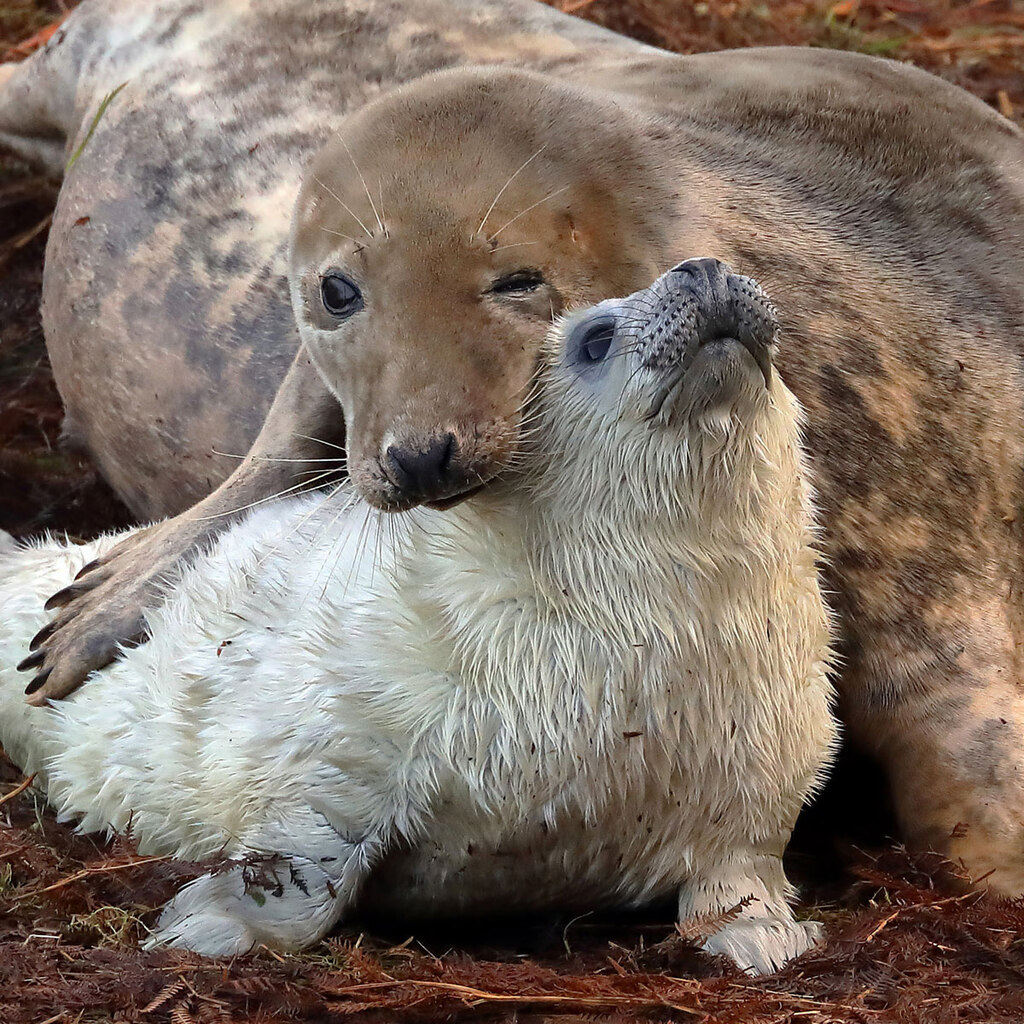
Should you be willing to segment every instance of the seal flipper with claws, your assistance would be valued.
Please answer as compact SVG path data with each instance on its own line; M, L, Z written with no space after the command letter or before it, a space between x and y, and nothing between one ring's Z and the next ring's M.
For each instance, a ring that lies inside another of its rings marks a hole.
M334 457L345 435L339 408L305 353L301 348L276 397L261 433L239 468L211 494L175 518L154 524L122 540L117 546L83 568L72 584L50 597L44 608L63 610L35 635L30 645L31 654L19 664L19 670L37 670L25 690L30 703L39 704L68 695L88 673L111 663L120 648L142 642L146 637L145 614L176 581L186 562L255 504L310 486L310 473L315 474L314 485L325 477L319 466L326 450Z

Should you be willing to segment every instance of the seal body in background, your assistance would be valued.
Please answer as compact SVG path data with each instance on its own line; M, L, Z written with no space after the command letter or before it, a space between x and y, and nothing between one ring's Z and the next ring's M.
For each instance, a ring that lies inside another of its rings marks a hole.
M775 337L773 309L756 285L710 259L683 263L640 293L565 317L553 330L529 410L536 430L507 477L445 513L416 509L380 530L385 513L354 502L351 481L326 494L279 501L234 526L187 572L171 601L152 616L152 640L101 672L62 705L29 708L11 658L42 621L41 598L116 540L0 551L0 598L7 612L0 635L0 738L64 816L80 816L85 829L129 830L143 851L187 858L226 857L232 862L182 888L160 917L155 939L211 954L234 955L255 945L300 949L358 905L409 916L618 906L676 897L681 920L709 920L705 947L759 973L775 969L813 943L819 925L793 919L781 856L801 804L820 780L837 735L831 709L829 626L812 545L813 512L799 442L799 407L771 366Z
M685 255L711 253L762 282L778 304L785 339L779 370L804 405L828 571L840 624L842 713L850 733L886 767L905 838L964 860L970 872L1005 893L1024 892L1024 713L1019 690L1021 649L1024 275L1024 142L1018 129L969 95L911 67L850 54L785 48L678 57L655 51L527 2L277 3L83 3L44 51L0 76L0 139L57 172L84 140L103 99L121 85L68 174L56 209L44 285L44 322L72 433L87 445L114 486L142 516L178 511L218 483L233 465L212 451L243 452L285 376L250 458L193 512L124 544L52 603L64 607L29 659L37 699L62 695L144 630L143 609L160 600L155 588L242 506L292 486L336 451L304 438L345 445L355 484L380 505L448 504L515 461L524 396L551 315L640 288ZM310 160L295 213L291 271L284 255L292 200Z

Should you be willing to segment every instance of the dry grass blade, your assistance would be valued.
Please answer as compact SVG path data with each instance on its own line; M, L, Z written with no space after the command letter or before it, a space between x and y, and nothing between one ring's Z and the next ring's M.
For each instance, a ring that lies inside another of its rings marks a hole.
M667 1008L688 1014L702 1016L700 1011L688 1006L671 1002L668 998L651 995L645 996L635 996L609 993L595 996L541 992L503 993L483 990L456 983L415 979L404 979L387 982L364 983L336 988L330 993L335 996L351 996L374 991L407 987L429 989L456 995L473 1007L489 1003L515 1004L523 1006L546 1005L556 1005L565 1008L619 1008L650 1009ZM670 982L688 983L675 979L663 979Z
M92 875L104 874L136 868L149 864L166 862L172 859L165 856L157 857L153 856L134 859L121 863L110 863L82 869L57 882L38 889L29 889L18 895L18 900L29 900L44 894L49 893L73 884Z

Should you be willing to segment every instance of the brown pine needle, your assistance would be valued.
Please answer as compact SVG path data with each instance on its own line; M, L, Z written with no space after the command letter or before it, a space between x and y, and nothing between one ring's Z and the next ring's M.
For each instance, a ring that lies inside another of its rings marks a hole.
M86 877L99 874L105 874L154 863L169 861L174 859L168 856L144 857L121 864L103 865L83 869L59 881L41 889L29 890L18 894L17 900L21 901L63 888Z
M12 790L0 798L0 806L13 799L30 787L36 776L33 774L25 779Z
M364 983L332 989L330 994L336 996L354 995L358 992L411 986L451 992L461 996L474 1006L486 1003L504 1003L587 1006L594 1007L655 1007L668 1008L695 1016L705 1016L702 1012L689 1007L673 1003L655 996L635 996L610 994L603 996L516 993L512 994L491 992L453 983L418 979L401 979L393 982Z

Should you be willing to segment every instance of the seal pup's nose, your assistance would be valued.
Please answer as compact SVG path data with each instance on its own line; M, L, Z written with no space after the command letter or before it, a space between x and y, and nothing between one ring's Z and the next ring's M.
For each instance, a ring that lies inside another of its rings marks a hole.
M712 342L728 339L740 342L751 354L763 374L766 386L771 383L771 346L778 328L774 308L759 287L750 279L733 273L725 263L712 257L684 261L665 274L658 282L661 301L656 304L656 313L663 321L648 352L646 363L653 366L682 361L687 366L700 347Z

